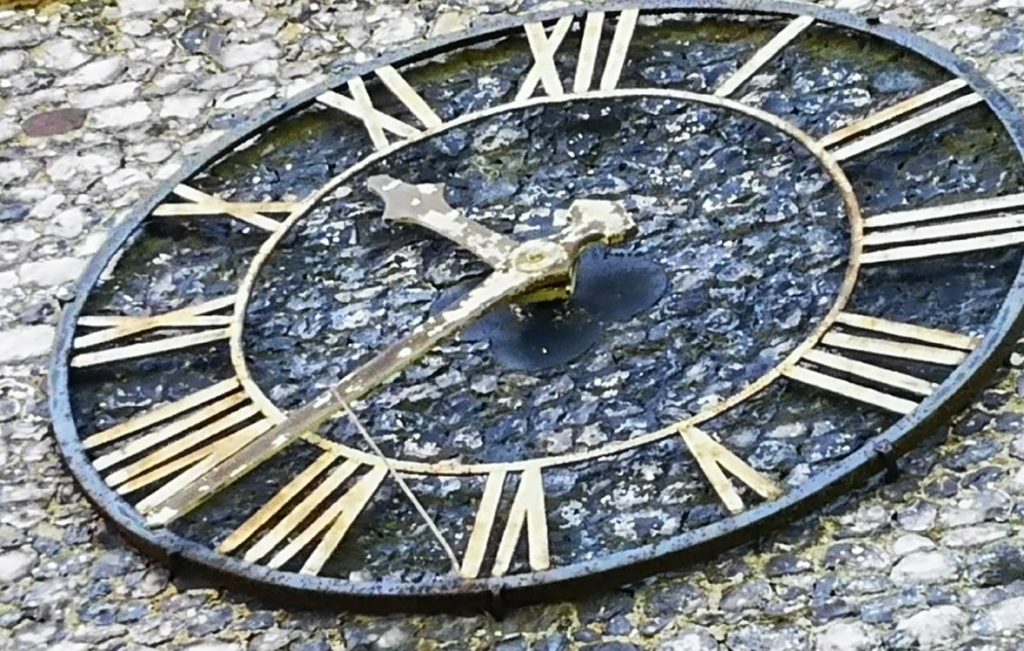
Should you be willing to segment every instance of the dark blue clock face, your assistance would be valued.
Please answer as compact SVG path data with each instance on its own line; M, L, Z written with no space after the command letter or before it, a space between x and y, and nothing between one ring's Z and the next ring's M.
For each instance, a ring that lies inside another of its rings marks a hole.
M843 477L858 477L878 466L877 449L904 450L984 367L1010 333L1024 230L1024 166L1014 140L1016 119L936 58L855 29L841 16L707 14L681 10L669 13L629 10L540 21L334 83L180 178L95 264L88 290L67 314L58 380L71 417L57 428L64 454L83 463L78 479L144 537L177 541L200 566L309 596L321 592L371 600L375 585L408 607L419 594L479 595L565 581L642 561L631 576L653 571L652 557L705 548L718 536L732 544L792 515ZM383 220L384 204L366 182L381 173L410 184L439 184L452 211L520 244L559 236L577 200L598 200L623 209L638 227L624 242L587 247L575 258L568 296L535 302L523 291L464 322L456 333L420 352L345 412L295 427L292 416L346 386L352 374L433 316L454 314L479 285L504 269L432 230Z

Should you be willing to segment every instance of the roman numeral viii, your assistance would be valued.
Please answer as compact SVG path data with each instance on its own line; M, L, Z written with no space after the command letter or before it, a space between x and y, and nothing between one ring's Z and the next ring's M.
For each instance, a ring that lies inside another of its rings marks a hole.
M559 19L549 35L541 23L528 23L524 27L534 59L534 65L529 69L516 96L518 102L534 96L538 86L542 86L546 95L552 97L561 97L566 94L555 61L555 56L574 23L576 17L570 15ZM590 12L585 19L572 87L572 93L584 93L592 89L596 70L601 55L600 50L606 19L606 12ZM599 90L611 90L617 87L639 15L639 10L628 9L619 12L598 85Z
M92 463L103 475L106 482L124 496L155 485L157 490L136 505L140 512L145 512L151 504L158 503L162 495L175 492L182 481L195 467L214 459L223 459L271 428L272 423L261 415L259 409L248 400L235 377L215 383L177 400L142 413L124 422L90 436L83 441L84 448L98 452Z
M796 381L900 414L908 414L916 408L920 399L929 395L937 388L937 384L912 374L852 358L848 353L865 354L894 362L902 360L939 367L954 367L960 365L981 341L977 338L941 330L844 312L838 317L837 325L822 338L818 346L805 354L799 363L783 373Z

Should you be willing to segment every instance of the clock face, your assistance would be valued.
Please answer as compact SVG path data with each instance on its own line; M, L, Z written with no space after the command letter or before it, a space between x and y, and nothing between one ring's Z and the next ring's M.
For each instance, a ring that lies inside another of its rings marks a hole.
M55 430L69 467L98 508L144 550L214 574L215 581L322 605L443 609L485 607L572 595L579 585L630 580L756 537L874 475L947 420L1001 359L1020 322L1024 197L1020 119L1002 98L951 56L907 34L806 5L780 5L745 14L745 3L701 2L520 18L378 60L289 102L220 143L164 186L121 227L91 266L64 317L51 377Z

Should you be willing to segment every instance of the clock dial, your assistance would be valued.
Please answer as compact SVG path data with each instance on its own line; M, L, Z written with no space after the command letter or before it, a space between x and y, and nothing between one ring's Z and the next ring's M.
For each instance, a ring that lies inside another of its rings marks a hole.
M489 608L572 594L573 586L635 578L758 536L876 473L949 418L999 361L1018 330L1024 198L1020 119L1004 100L950 55L908 35L829 11L785 5L750 14L743 3L700 3L535 16L390 56L317 88L225 141L173 179L125 224L93 264L64 319L52 376L56 436L70 467L93 501L134 541L254 590L360 608Z

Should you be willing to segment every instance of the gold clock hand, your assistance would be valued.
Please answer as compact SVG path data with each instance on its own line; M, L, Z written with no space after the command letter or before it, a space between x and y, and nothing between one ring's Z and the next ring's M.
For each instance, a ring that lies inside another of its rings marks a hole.
M186 472L188 479L168 490L161 489L138 504L137 509L146 514L149 525L164 525L186 513L272 456L306 432L312 430L352 402L357 401L394 377L438 344L487 312L519 295L550 285L569 284L579 254L586 245L598 242L619 243L635 231L635 223L618 204L601 201L578 201L570 208L570 225L554 236L528 241L516 247L498 269L450 308L429 318L406 337L390 346L315 399L294 411L284 420L237 451L207 459Z
M469 251L493 268L501 265L518 245L516 241L466 217L462 211L453 208L445 201L443 184L429 184L413 185L385 175L370 177L367 182L368 188L385 201L384 219L388 221L419 226L430 230Z

